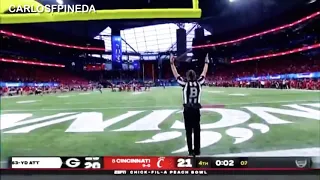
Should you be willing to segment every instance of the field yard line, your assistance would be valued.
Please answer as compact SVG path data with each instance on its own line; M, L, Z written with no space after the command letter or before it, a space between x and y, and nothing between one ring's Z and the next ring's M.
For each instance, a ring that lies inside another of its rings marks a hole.
M73 102L68 102L63 104L70 105L76 105L85 104L96 103L94 102L77 102L71 103Z
M279 91L293 91L308 92L320 92L320 90L314 90L298 89L284 89L280 90L282 89L265 88L241 88L233 87L230 87L226 88L220 88L223 89L230 89L228 88L234 89L238 89L242 90L249 89L260 90L264 90Z
M5 99L14 98L23 97L21 96L17 96L19 95L15 96L1 96L0 99Z
M144 103L149 101L143 100L119 100L121 101L117 101L117 103L123 103L127 104L128 102L133 103ZM67 102L63 104L71 105L84 104L88 104L97 103L93 101L89 102L85 101L87 102Z
M25 101L18 101L15 103L20 104L26 104L35 103L43 100L27 100Z
M164 108L182 108L182 106L136 106L132 106L124 107L126 106L121 106L119 107L114 107L96 108L89 108L91 107L85 108L66 108L48 109L44 109L46 108L41 109L37 109L29 110L25 109L11 110L2 110L2 112L24 112L43 111L53 111L80 110L99 110L118 109L145 109ZM264 104L282 103L286 103L305 102L320 102L317 100L294 100L289 101L273 101L265 102L247 103L232 103L222 104L227 106L230 105L245 105ZM217 104L219 103L215 103L213 104Z

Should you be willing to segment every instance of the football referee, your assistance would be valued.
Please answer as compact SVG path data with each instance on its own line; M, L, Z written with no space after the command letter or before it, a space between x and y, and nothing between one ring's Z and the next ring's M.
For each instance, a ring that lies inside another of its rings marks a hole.
M185 128L186 132L186 136L189 155L192 156L200 155L200 110L201 106L200 102L201 94L201 87L204 83L206 74L208 69L208 64L209 62L208 53L205 59L205 64L202 73L198 79L194 70L188 70L186 74L186 79L182 78L179 74L174 64L175 59L171 53L170 60L171 68L174 75L179 85L183 87L183 102L184 112L183 110ZM192 141L192 131L194 134L194 138ZM195 144L193 149L192 144Z

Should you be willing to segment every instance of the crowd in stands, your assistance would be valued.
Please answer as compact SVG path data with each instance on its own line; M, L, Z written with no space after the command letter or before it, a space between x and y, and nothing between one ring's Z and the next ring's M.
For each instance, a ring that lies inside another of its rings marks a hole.
M61 92L77 90L86 90L92 88L94 84L85 79L70 72L63 68L48 67L42 66L37 66L20 64L10 63L0 63L0 82L25 83L56 83L60 85L54 87L42 86L37 87L35 86L31 87L27 86L19 87L0 87L0 94L10 95L25 94L40 94L39 92L45 93L61 91Z
M217 81L208 81L208 86L213 87L229 87L250 88L263 88L284 89L295 89L316 90L320 90L320 79L314 79L307 78L303 79L299 79L279 80L266 80L246 81L223 81L225 80Z
M7 82L35 82L39 83L44 82L55 82L63 84L88 84L89 81L73 74L69 71L63 68L48 67L42 66L36 66L19 64L5 63L1 63L0 68L0 81Z
M76 91L93 91L93 90L98 88L99 84L92 84L82 85L84 84L79 85L73 84L74 85L66 84L60 84L56 86L31 86L11 87L0 87L0 96L6 96L25 95L41 95L55 93L73 92Z
M275 80L258 79L254 81L237 81L236 78L251 77L267 76L269 75L274 76L283 74L298 73L303 73L320 72L320 57L318 56L310 58L301 56L288 56L289 59L277 58L267 60L255 61L251 61L222 66L217 67L215 71L208 75L207 81L210 86L237 87L242 87L277 88L287 88L310 89L316 89L320 90L320 79L318 78L287 79Z
M320 56L319 59L308 59L308 57L296 57L292 56L290 57L282 57L276 58L257 61L251 61L226 65L221 65L215 69L212 73L212 80L220 80L218 79L231 80L237 78L250 76L251 77L263 76L272 75L276 75L292 73L301 73L316 72L320 71Z

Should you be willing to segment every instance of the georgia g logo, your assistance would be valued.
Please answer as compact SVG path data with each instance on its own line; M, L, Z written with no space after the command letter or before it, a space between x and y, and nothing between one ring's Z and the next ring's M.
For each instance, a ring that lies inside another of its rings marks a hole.
M73 168L78 168L76 167L80 166L81 163L79 159L75 158L70 158L68 159L67 159L65 163L68 167Z

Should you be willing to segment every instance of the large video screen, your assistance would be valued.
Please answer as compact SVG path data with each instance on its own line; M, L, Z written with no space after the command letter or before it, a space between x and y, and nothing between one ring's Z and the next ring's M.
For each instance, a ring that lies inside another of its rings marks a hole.
M120 36L114 36L110 37L112 38L112 60L115 67L121 67L122 61L123 57L122 59L122 47L121 40L122 40Z
M122 70L126 70L124 71L128 70L131 71L135 70L139 70L140 68L140 61L138 60L123 60L122 65Z
M105 65L105 69L106 71L110 71L113 70L112 61L110 60L106 60Z

